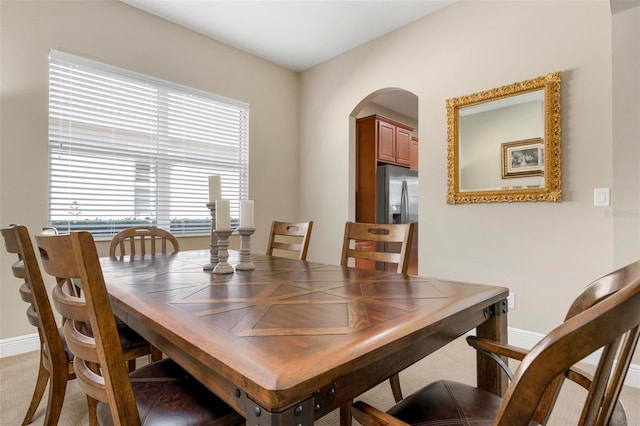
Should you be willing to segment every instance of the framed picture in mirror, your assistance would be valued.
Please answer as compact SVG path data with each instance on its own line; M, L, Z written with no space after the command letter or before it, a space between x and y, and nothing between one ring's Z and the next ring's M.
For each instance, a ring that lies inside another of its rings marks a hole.
M538 176L544 174L544 144L541 138L535 138L502 143L502 178L513 178L531 176Z

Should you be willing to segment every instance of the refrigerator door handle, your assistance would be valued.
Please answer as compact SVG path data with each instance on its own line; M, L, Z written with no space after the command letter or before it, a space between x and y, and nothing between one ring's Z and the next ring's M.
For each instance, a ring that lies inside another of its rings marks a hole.
M409 215L409 205L408 192L407 181L403 179L402 183L401 198L401 223L407 223Z

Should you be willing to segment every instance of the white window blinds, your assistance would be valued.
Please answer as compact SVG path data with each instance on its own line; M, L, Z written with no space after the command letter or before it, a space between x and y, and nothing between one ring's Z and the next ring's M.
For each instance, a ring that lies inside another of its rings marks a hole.
M50 54L49 139L49 223L60 231L88 230L97 236L108 237L125 228L138 225L151 225L166 229L177 235L209 234L211 217L208 208L208 175L221 175L222 198L230 200L233 228L238 225L240 200L248 198L248 124L249 110L246 104L53 50Z

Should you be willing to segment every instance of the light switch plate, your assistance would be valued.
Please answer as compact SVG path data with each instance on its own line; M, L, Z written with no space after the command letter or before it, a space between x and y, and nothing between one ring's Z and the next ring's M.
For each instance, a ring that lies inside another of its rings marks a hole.
M595 188L594 191L594 206L610 206L610 189L608 188Z

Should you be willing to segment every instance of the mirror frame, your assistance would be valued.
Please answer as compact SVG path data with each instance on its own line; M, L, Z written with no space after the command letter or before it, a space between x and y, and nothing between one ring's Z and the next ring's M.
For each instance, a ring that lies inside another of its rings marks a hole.
M456 98L447 99L447 131L448 135L447 160L448 177L447 182L447 204L541 201L562 201L561 180L561 104L560 100L561 82L561 75L559 71L532 79L469 95ZM545 155L544 188L500 189L465 191L459 191L459 109L498 100L538 90L544 89L544 143Z

